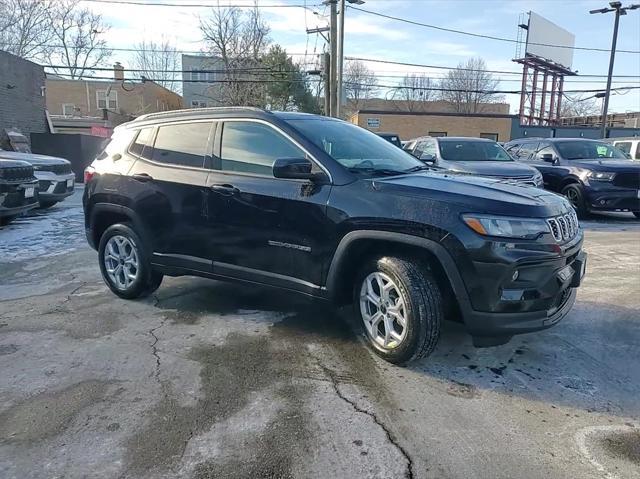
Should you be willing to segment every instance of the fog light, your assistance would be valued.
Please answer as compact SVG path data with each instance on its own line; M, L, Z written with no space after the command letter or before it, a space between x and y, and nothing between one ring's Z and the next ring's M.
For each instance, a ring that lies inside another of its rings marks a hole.
M513 273L512 278L512 280L513 282L517 281L517 280L519 276L519 271L517 270Z
M606 203L606 200L600 200L600 204L603 205Z

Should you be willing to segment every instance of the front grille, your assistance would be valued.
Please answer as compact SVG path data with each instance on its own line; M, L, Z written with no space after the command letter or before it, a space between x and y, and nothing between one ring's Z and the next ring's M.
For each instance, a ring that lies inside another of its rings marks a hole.
M507 176L499 175L501 176L488 176L495 179L504 180L508 182L512 182L518 184L523 184L533 186L537 186L534 179L534 176L529 175Z
M4 179L4 180L13 182L22 181L29 181L33 179L33 167L29 166L20 167L16 167L0 168L0 178Z
M46 171L51 172L55 174L67 174L72 172L71 164L55 164L53 165L43 165L36 167L40 171Z
M579 232L579 223L575 211L572 211L564 215L559 216L547 219L547 222L550 228L551 233L554 239L558 242L564 242L572 240Z
M626 188L640 189L640 173L627 172L625 173L619 173L615 175L613 182L614 186Z

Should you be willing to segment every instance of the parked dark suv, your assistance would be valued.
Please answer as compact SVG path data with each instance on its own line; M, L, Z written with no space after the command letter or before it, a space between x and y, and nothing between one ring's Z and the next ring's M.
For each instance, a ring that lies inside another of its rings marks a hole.
M373 349L389 361L401 363L429 354L435 347L443 318L460 319L479 346L502 344L514 334L539 330L556 324L571 308L584 271L583 235L570 204L563 198L538 188L509 184L489 179L429 172L419 161L373 133L340 120L298 113L279 113L250 109L222 108L150 114L115 129L111 142L85 173L86 185L83 199L88 242L99 252L99 264L106 284L121 298L135 298L156 290L165 276L193 275L272 286L341 304L353 302Z
M416 139L412 145L404 148L412 155L434 168L449 171L493 178L498 178L522 184L542 187L542 175L534 168L517 162L495 141L488 139L465 137L422 137Z
M34 171L32 166L26 162L11 160L4 160L0 159L0 226L7 224L17 216L38 206L38 183L34 175Z
M579 138L575 139L555 138L532 138L511 141L506 146L507 151L521 162L536 167L543 175L545 188L562 194L568 198L576 210L579 217L584 218L592 211L632 211L636 217L640 218L640 163L629 160L618 148L604 142Z

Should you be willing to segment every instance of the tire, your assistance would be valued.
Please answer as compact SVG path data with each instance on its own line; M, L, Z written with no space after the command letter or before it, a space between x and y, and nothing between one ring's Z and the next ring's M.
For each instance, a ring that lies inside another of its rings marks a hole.
M44 202L40 202L38 208L41 209L46 209L51 207L58 203L57 201L42 201Z
M581 186L577 183L573 183L568 185L563 188L561 193L569 200L574 208L579 219L585 219L589 217L589 210L587 206L584 198L584 194Z
M163 280L163 275L152 270L150 263L150 251L129 223L113 225L106 229L100 239L98 251L100 269L105 282L114 294L125 299L133 299L146 296L157 290ZM110 268L106 267L109 262Z
M640 212L633 212L634 216L639 219L640 219Z
M354 308L357 316L361 321L367 343L380 357L394 364L403 364L429 355L434 349L439 338L441 322L444 316L443 299L439 286L431 273L426 267L406 259L395 257L383 257L368 262L359 272L354 287ZM399 310L404 312L406 326L402 328L400 323L393 319L399 312L396 306L400 304L401 299L404 303L404 307ZM378 292L379 306L374 306L374 302L367 298L368 285L373 286L373 293ZM366 320L378 313L383 314L383 319L379 319L377 328ZM386 294L380 295L380 287L376 291L375 284L380 284L377 278L381 278L386 290ZM389 323L399 338L386 334L386 328Z

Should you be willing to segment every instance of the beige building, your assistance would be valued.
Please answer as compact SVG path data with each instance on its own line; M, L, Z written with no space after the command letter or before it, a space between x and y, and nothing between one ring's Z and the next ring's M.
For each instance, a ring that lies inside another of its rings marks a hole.
M51 76L46 79L46 107L50 115L55 116L61 115L67 117L87 117L108 120L114 125L128 121L143 114L178 109L182 108L182 97L150 80L134 82L124 80L124 69L117 63L114 67L114 80L72 80Z
M499 142L511 140L511 130L514 116L504 113L480 113L466 114L442 111L420 112L373 110L359 110L350 118L351 122L374 132L392 132L398 134L402 140L407 140L421 136L456 136L489 138Z

